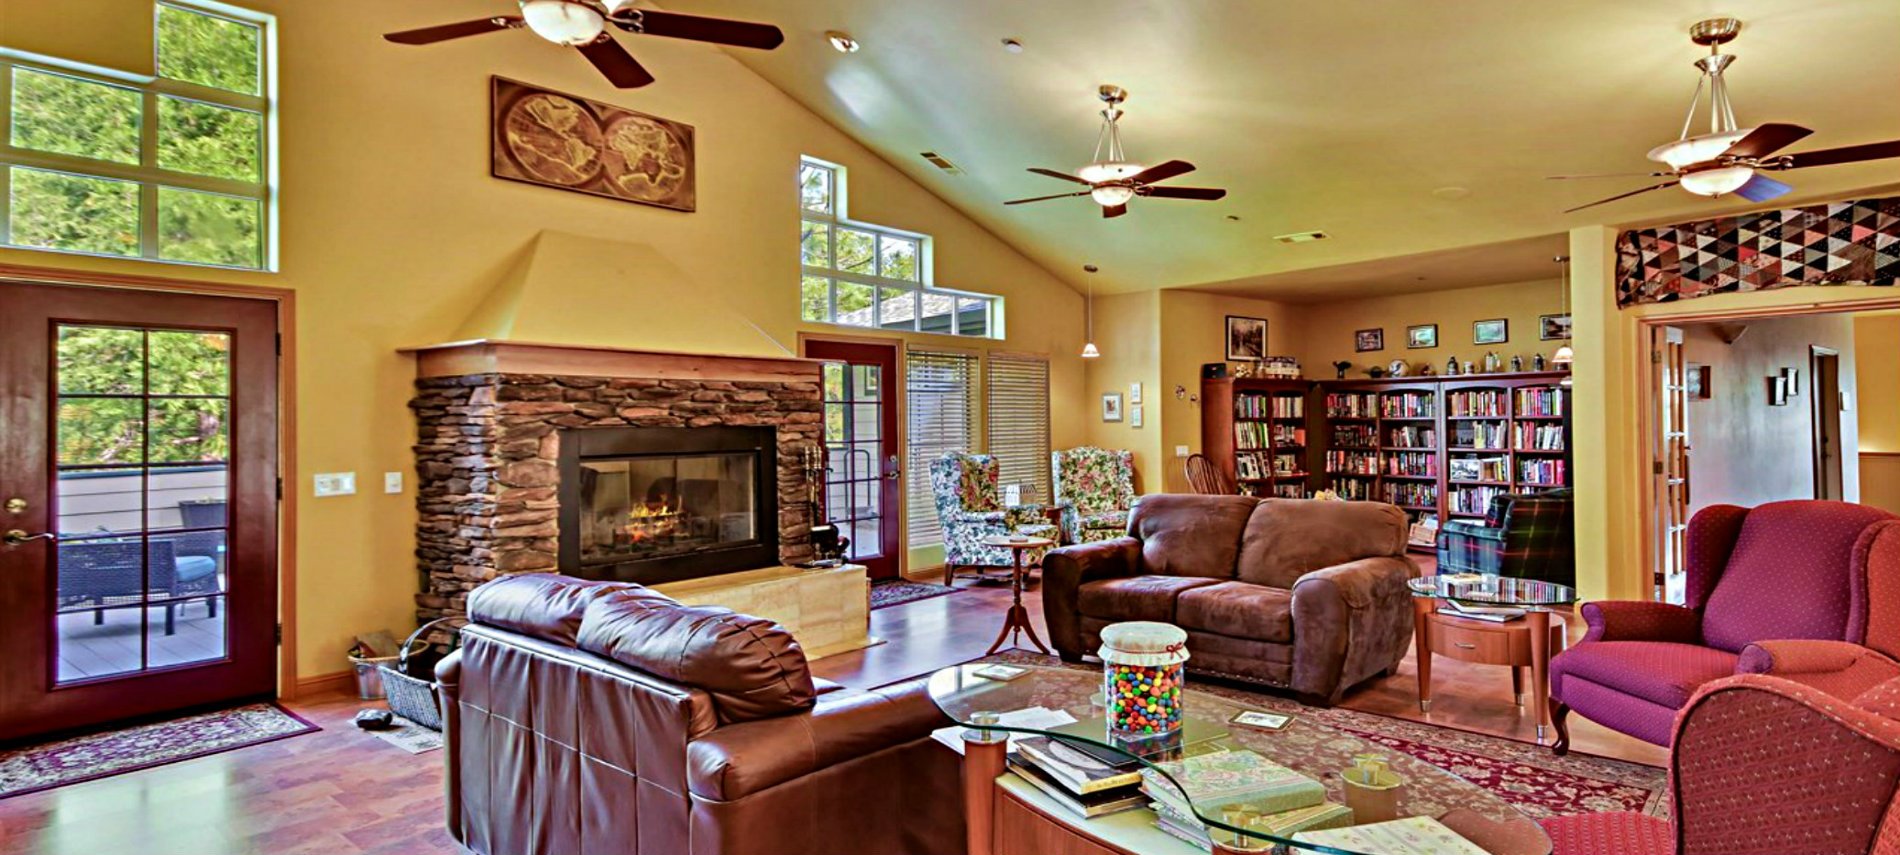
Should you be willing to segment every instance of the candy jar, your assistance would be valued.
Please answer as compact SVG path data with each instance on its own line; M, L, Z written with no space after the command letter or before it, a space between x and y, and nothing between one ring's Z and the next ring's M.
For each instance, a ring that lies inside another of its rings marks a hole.
M1189 658L1186 646L1186 632L1166 623L1137 621L1112 624L1101 630L1102 646L1097 653L1104 663L1104 694L1110 733L1121 735L1147 735L1172 733L1182 726L1184 663Z

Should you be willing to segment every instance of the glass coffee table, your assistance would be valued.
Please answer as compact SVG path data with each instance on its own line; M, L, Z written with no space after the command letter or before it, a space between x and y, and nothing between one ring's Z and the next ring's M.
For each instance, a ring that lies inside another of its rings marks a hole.
M1127 743L1107 733L1101 671L1058 667L1027 667L1027 673L1005 682L977 676L983 665L963 665L936 672L929 680L929 693L943 712L963 726L965 805L971 855L998 855L1035 851L1051 839L1050 825L1083 838L1094 846L1073 850L1135 853L1139 855L1187 855L1205 851L1157 828L1155 813L1146 807L1086 819L1014 773L1006 773L1007 743L1011 734L1052 736L1154 769L1157 762L1227 750L1247 749L1322 783L1328 802L1350 804L1344 772L1374 755L1405 783L1385 805L1386 817L1432 816L1492 855L1548 855L1552 843L1536 823L1494 793L1428 763L1319 722L1315 716L1296 711L1281 730L1263 730L1230 723L1237 714L1260 709L1189 686L1182 694L1185 722L1176 739ZM1211 839L1216 854L1269 852L1365 855L1359 852L1302 842L1263 829L1261 812L1244 803L1219 805L1193 804L1193 811ZM1049 727L1020 727L997 723L999 716L1040 707L1069 714L1076 723Z
M1551 613L1550 607L1573 604L1578 598L1575 588L1545 581L1472 573L1424 576L1407 581L1414 598L1416 655L1421 710L1430 711L1432 657L1438 654L1470 663L1510 667L1518 704L1522 707L1527 693L1537 741L1544 742L1549 721L1548 671L1550 658L1564 648L1567 639L1565 622ZM1522 618L1500 621L1486 620L1486 612L1500 609L1522 611ZM1526 670L1530 678L1528 688L1523 683Z

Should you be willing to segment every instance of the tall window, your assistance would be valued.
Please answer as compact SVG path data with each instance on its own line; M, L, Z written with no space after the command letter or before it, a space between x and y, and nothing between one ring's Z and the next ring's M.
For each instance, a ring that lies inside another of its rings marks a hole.
M801 210L801 319L856 327L992 338L999 337L1000 300L991 295L942 289L931 285L928 236L847 220L842 167L804 158L799 168L799 191Z
M270 114L267 36L263 19L244 20L184 4L160 3L155 6L157 78L149 81L69 69L55 64L0 56L0 214L0 243L16 247L252 269L270 268L271 197L267 123Z
M975 446L977 357L968 354L910 350L906 356L907 470L911 474L907 481L908 541L910 549L940 543L942 533L929 478L930 464L946 452L966 452Z
M1049 405L1049 363L1045 357L1002 353L992 353L987 361L988 441L990 453L998 459L1001 485L1022 485L1024 502L1045 502L1052 496L1052 468L1050 452Z

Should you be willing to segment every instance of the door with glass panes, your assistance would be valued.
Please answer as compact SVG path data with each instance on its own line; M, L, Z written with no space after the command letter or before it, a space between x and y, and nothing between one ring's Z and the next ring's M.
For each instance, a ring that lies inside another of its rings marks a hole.
M827 453L826 516L851 541L844 554L850 562L864 565L872 579L895 578L899 576L901 465L897 441L897 347L893 344L807 340L804 345L804 356L825 361L823 386L824 432Z

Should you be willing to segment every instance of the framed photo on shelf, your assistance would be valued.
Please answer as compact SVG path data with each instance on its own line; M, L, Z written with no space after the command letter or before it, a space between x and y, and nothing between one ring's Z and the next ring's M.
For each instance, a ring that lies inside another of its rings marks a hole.
M1539 320L1540 334L1540 340L1567 340L1571 338L1572 317L1569 313L1559 314L1541 315Z
M1226 359L1233 361L1260 361L1267 355L1267 323L1266 319L1238 316L1226 316Z
M1102 421L1107 422L1123 422L1123 398L1120 392L1111 392L1102 394Z
M1500 344L1508 342L1508 319L1490 319L1473 322L1473 344L1478 345Z
M1384 350L1383 328L1357 330L1354 335L1356 352L1369 352Z
M1436 348L1438 344L1438 328L1436 324L1407 326L1407 349L1423 349Z

